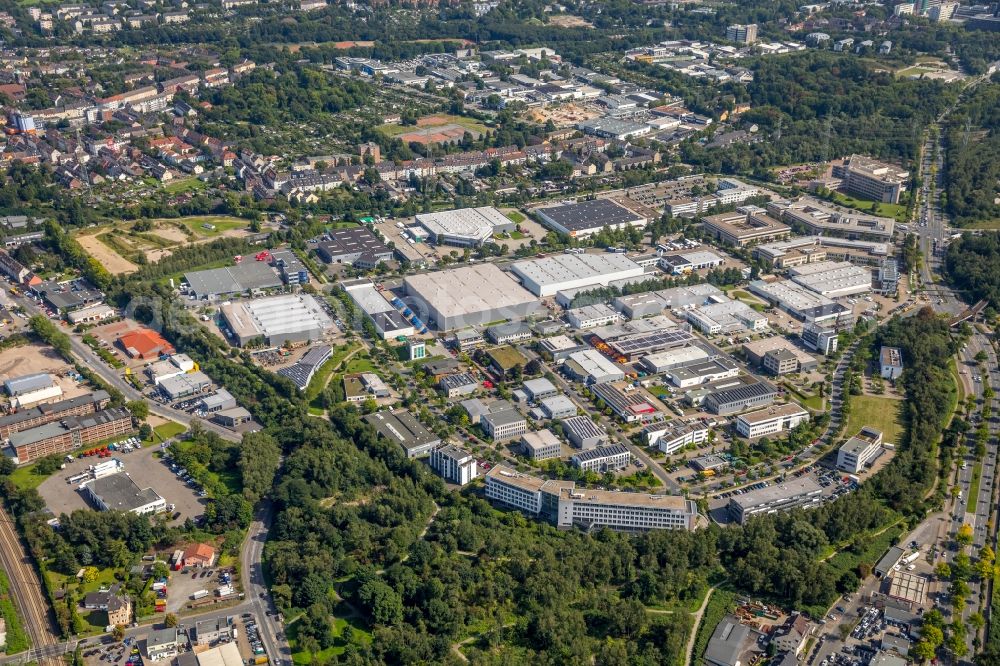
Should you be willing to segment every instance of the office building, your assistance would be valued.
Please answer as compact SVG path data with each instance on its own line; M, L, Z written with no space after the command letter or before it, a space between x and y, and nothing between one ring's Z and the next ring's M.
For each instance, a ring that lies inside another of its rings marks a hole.
M199 404L201 411L209 414L216 412L234 408L238 405L235 398L226 388L220 388L214 393L203 398Z
M310 280L308 271L305 266L293 250L277 250L272 252L272 263L278 270L285 284L291 286L308 284Z
M563 369L574 379L592 385L624 379L625 375L623 370L612 361L596 350L588 349L584 351L574 353L564 362Z
M546 520L565 530L574 526L586 529L603 527L630 532L639 532L654 529L695 529L698 514L696 502L678 496L650 495L638 493L577 489L573 482L541 479L533 476L518 473L502 465L497 465L486 474L486 497L492 501L509 506Z
M88 415L105 408L110 400L109 394L102 389L91 393L51 403L38 405L27 409L23 409L0 417L0 438L7 439L13 434L68 417Z
M859 432L842 445L838 451L837 464L839 469L855 474L859 473L864 470L865 466L877 458L882 449L883 435L881 431L865 425Z
M413 458L428 454L441 443L440 438L426 428L409 412L404 409L394 411L381 411L369 415L363 418L375 428L380 436L401 446L409 458Z
M608 199L601 198L573 203L566 203L550 207L538 208L533 211L546 226L560 233L577 238L587 237L604 229L619 230L631 227L644 228L648 220L625 207ZM639 126L649 132L648 126Z
M732 359L721 357L710 358L670 369L664 375L678 388L685 389L700 385L736 377L741 373L738 364Z
M809 420L809 412L796 403L792 402L784 404L775 405L759 410L739 415L736 419L735 426L738 433L746 438L753 439L764 436L776 434L794 428L800 424Z
M729 300L700 306L685 311L686 320L707 336L714 335L725 335L745 330L756 332L766 331L769 327L769 320L765 315L752 308L744 302L736 300Z
M572 445L580 449L593 449L609 439L607 433L601 426L597 424L588 416L575 416L565 419L561 422L564 434Z
M541 309L540 302L512 278L490 262L447 270L404 277L406 293L414 299L416 309L427 311L427 323L432 324L440 331L454 330L501 320L512 320L523 319Z
M892 252L892 245L885 242L854 240L829 236L797 236L781 241L756 246L753 251L755 258L768 263L775 268L782 269L823 261L848 262L855 265L875 268L881 265Z
M612 306L628 319L639 319L654 316L661 315L668 305L662 297L654 292L646 292L615 297L612 301Z
M895 219L865 214L858 211L829 204L811 197L804 196L794 201L786 200L770 201L767 206L767 211L770 215L795 228L802 233L812 235L821 235L877 242L891 242L895 226Z
M213 384L211 378L201 371L196 371L179 375L162 380L158 386L160 393L170 400L174 401L210 390Z
M606 286L618 280L643 277L646 270L622 254L614 253L602 254L558 254L541 258L515 262L510 267L511 272L520 279L525 288L538 297L553 296L558 292L573 289Z
M844 159L842 163L833 165L832 176L842 180L841 188L850 193L862 198L878 202L894 204L899 203L901 194L905 192L910 175L906 170L863 156L854 154Z
M332 229L326 234L327 239L318 243L316 247L317 254L325 263L339 263L348 264L363 270L370 270L374 268L380 263L391 261L393 256L393 250L386 245L383 240L365 226L361 225L355 227Z
M430 467L448 482L460 485L464 485L470 482L478 476L476 458L470 453L451 444L437 447L431 451L429 461Z
M712 392L705 396L702 403L707 410L718 415L730 415L769 405L774 402L778 394L776 388L767 382L750 377L739 377L731 380L724 380L713 387Z
M699 421L686 422L678 420L673 420L668 422L661 422L650 424L644 428L643 432L647 445L659 448L664 454L671 455L689 445L697 445L707 440L709 429L703 422Z
M566 312L566 317L571 326L579 330L585 330L624 321L624 317L617 311L605 304L601 303L571 309Z
M556 396L559 392L553 383L545 377L539 377L541 378L531 379L524 382L523 388L530 401L538 402L546 398Z
M822 499L822 488L811 476L804 476L799 478L732 496L729 501L728 511L732 520L742 525L755 515L774 513L800 507L818 506Z
M816 323L807 323L803 325L800 338L806 347L821 354L827 355L836 352L838 347L838 334L836 329L832 326L824 325Z
M231 640L233 637L233 628L231 618L225 617L219 617L202 620L196 620L194 624L194 637L192 641L195 645L202 646L207 646L222 641ZM237 649L237 657L238 655L238 648L235 643L227 643Z
M479 385L477 380L469 373L459 373L442 376L438 381L438 388L447 398L455 398L470 395L478 389Z
M771 282L756 280L749 284L750 291L783 310L797 319L808 323L827 324L838 328L848 322L853 322L853 313L849 308L790 280Z
M493 207L478 207L419 214L416 215L416 222L426 229L432 241L439 245L449 245L461 247L480 247L496 234L513 231L515 227L515 223Z
M754 44L757 40L758 25L754 24L741 25L737 24L728 26L726 32L726 40L732 42L748 45Z
M894 380L898 379L902 375L903 369L903 364L901 350L894 347L882 346L880 352L880 374L883 379Z
M333 322L319 302L312 295L302 293L282 295L246 301L240 301L222 305L220 312L236 343L241 347L257 340L272 346L279 346L287 342L295 343L321 340L333 327Z
M488 340L494 344L500 345L504 345L531 339L532 335L532 331L526 322L516 321L492 326L488 327L485 333Z
M659 257L658 264L664 271L676 275L686 275L698 270L711 269L720 266L724 263L724 259L716 253L706 250L699 250L673 255L663 255Z
M787 225L772 217L762 208L755 206L743 206L732 212L706 216L701 219L706 232L721 243L735 247L745 247L752 244L773 241L787 237L791 231Z
M627 447L619 443L614 443L607 446L600 446L593 449L584 450L571 456L571 463L583 471L590 471L598 473L622 470L631 463L631 455Z
M118 408L109 408L81 416L68 416L57 422L51 422L28 429L13 433L9 437L9 446L17 460L18 464L25 464L49 455L64 454L78 448L115 437L132 433L134 429L132 416L127 410Z
M643 368L652 374L661 374L677 368L697 363L715 356L702 346L691 345L644 356L641 362Z
M825 261L794 267L787 270L792 281L816 293L831 299L842 298L870 292L872 288L872 273L871 269L854 265L848 262L839 262Z
M494 403L495 407L491 405L490 411L480 417L480 425L485 435L497 443L505 442L519 437L527 432L527 421L517 410L504 401L499 401L503 406Z
M560 441L553 432L547 429L537 431L527 432L521 436L520 445L522 454L531 459L536 460L543 460L553 458L557 458L561 456L561 445Z
M120 511L143 515L160 513L166 511L166 501L151 488L140 488L126 472L120 472L84 482L81 486L89 499L102 511Z
M748 364L761 367L772 375L781 375L798 372L811 372L819 366L816 358L802 350L789 340L781 336L774 336L742 344L742 349Z
M556 335L541 340L537 343L540 353L548 359L557 363L565 360L575 353L584 351L589 347L579 343L565 335Z
M578 410L576 404L568 397L564 395L558 395L550 397L544 398L539 403L543 413L546 418L555 420L568 418L576 415Z

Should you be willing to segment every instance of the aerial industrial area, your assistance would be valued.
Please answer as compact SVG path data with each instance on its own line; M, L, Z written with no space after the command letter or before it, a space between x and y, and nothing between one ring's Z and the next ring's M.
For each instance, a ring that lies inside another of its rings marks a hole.
M1000 289L1000 6L933 2L744 3L415 1L11 2L0 3L0 383L0 662L96 666L324 666L328 664L601 664L880 666L1000 663L1000 626L995 619L998 535L997 336Z

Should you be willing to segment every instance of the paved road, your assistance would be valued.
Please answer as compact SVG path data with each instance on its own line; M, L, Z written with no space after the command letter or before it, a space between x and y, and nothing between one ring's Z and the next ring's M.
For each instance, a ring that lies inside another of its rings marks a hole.
M64 329L70 339L72 352L83 365L89 367L110 385L122 392L130 400L145 400L145 397L116 370L107 365L96 353L77 336ZM241 441L241 435L209 421L198 419L190 414L155 402L147 400L151 414L189 426L193 420L199 420L204 429L212 431L227 440L237 442ZM35 302L23 296L11 297L15 304L20 305L29 316L37 314L46 316ZM63 329L66 327L56 324Z

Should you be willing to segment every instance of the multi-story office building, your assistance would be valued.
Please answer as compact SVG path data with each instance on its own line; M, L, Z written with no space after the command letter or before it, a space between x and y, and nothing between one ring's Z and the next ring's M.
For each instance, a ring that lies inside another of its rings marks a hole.
M900 377L903 371L902 355L899 348L883 346L880 351L880 374L883 379L894 380Z
M460 485L464 485L470 482L478 476L476 458L470 453L453 445L448 444L437 448L431 451L429 461L431 468L447 481Z
M836 352L838 347L838 334L836 330L833 326L829 326L818 323L807 323L803 325L802 331L800 336L803 343L806 347L822 354L827 355Z
M863 470L866 465L877 457L881 449L883 435L881 431L865 425L859 432L842 445L838 451L837 467L841 469L856 474Z
M548 429L544 429L538 431L528 432L522 435L520 443L522 453L529 458L536 460L543 460L551 458L558 458L561 454L561 444L559 439Z
M709 430L705 424L699 421L687 422L674 420L669 422L663 422L652 424L643 429L643 433L649 446L656 446L665 454L670 455L689 445L695 445L699 444L707 439Z
M105 391L99 390L92 393L19 411L0 417L0 437L8 438L14 433L26 430L71 416L82 416L90 414L105 408L110 400L110 395Z
M901 193L905 192L910 175L906 170L860 155L852 155L843 160L843 164L834 164L833 169L833 177L842 179L842 188L851 193L864 198L879 202L895 204L899 202Z
M745 524L749 518L755 515L773 513L799 507L818 506L821 500L822 489L812 477L806 476L794 480L762 488L731 497L728 506L728 511L732 520L740 524Z
M58 422L50 422L36 427L11 434L9 438L10 447L14 450L19 464L24 464L49 455L62 454L92 443L131 433L134 429L132 416L127 410L118 408L108 408L88 415L67 417Z
M586 529L603 526L618 530L634 532L656 529L694 529L698 514L696 502L678 496L649 495L638 493L576 489L573 481L547 480L517 472L498 464L486 474L486 498L544 519L561 528L576 526Z
M801 423L808 421L809 417L809 412L796 403L786 403L788 404L777 405L738 416L736 420L736 430L743 436L751 439L792 429Z
M511 406L506 408L495 410L491 409L488 413L482 415L480 419L480 425L484 433L495 442L503 442L518 438L527 431L527 420Z
M627 447L619 443L615 443L608 446L602 446L580 452L572 456L571 463L582 470L600 473L622 469L628 466L631 461L631 455Z
M741 247L757 243L774 241L787 237L791 231L789 227L773 217L760 207L748 205L739 207L734 212L711 215L701 219L706 232L725 245Z
M743 44L752 44L757 41L758 26L755 24L748 24L744 25L738 24L727 26L726 37L727 41Z
M607 433L601 426L597 424L588 416L573 416L562 421L563 430L567 438L573 446L582 449L590 449L600 445L607 440Z

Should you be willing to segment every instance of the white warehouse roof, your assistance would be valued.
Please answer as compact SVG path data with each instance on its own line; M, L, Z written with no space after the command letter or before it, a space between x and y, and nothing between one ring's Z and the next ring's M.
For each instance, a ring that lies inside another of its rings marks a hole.
M520 277L525 287L539 296L549 296L566 289L594 286L606 286L611 282L622 279L643 276L644 269L626 256L615 253L603 254L562 254L544 258L523 261L512 264L511 269L514 274Z
M468 208L416 215L416 220L430 233L439 238L461 239L481 243L492 237L495 228L511 225L512 221L493 207L480 207L478 208Z

